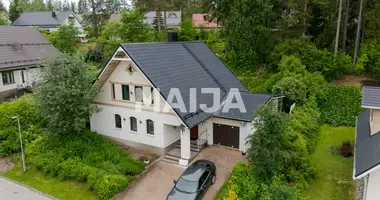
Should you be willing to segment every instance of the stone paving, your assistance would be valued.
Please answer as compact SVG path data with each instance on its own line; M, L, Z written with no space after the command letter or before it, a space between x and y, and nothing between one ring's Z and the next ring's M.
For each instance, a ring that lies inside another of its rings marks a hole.
M119 200L164 200L173 186L173 180L177 179L186 168L160 161L137 183L132 187L116 196L114 199ZM244 158L239 151L229 149L221 147L212 146L204 149L195 157L194 161L200 159L205 159L213 161L216 165L217 173L216 183L208 188L203 198L205 200L211 200L229 176L235 164L240 161L246 162L245 156Z

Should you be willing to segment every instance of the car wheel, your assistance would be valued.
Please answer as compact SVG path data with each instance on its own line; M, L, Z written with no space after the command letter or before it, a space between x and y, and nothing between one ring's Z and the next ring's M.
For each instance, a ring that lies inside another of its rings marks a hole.
M211 184L214 184L216 181L216 175L213 175L212 177Z

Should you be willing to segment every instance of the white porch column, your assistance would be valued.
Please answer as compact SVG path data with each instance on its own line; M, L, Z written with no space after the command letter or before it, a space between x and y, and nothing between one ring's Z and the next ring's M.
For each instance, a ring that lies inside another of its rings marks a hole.
M183 130L181 130L181 158L179 161L179 165L186 166L189 164L189 160L191 156L190 151L190 129L186 128Z

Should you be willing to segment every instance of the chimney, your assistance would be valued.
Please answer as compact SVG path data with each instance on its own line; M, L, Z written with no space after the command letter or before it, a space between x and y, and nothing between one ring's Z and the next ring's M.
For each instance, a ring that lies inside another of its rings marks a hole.
M53 10L52 15L52 17L55 18L56 16L56 14Z
M178 33L176 32L168 32L168 42L174 42L178 41Z

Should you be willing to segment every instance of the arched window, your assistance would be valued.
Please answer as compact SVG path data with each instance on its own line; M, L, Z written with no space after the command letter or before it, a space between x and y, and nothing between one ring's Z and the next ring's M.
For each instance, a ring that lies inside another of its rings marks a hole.
M137 131L137 119L134 117L130 117L130 127L132 131Z
M154 135L154 122L151 120L149 119L146 121L147 125L147 133L150 134Z
M177 15L174 13L169 13L168 16L168 18L177 18Z
M122 128L122 123L121 116L119 114L115 114L114 118L115 116L115 127L118 128Z

